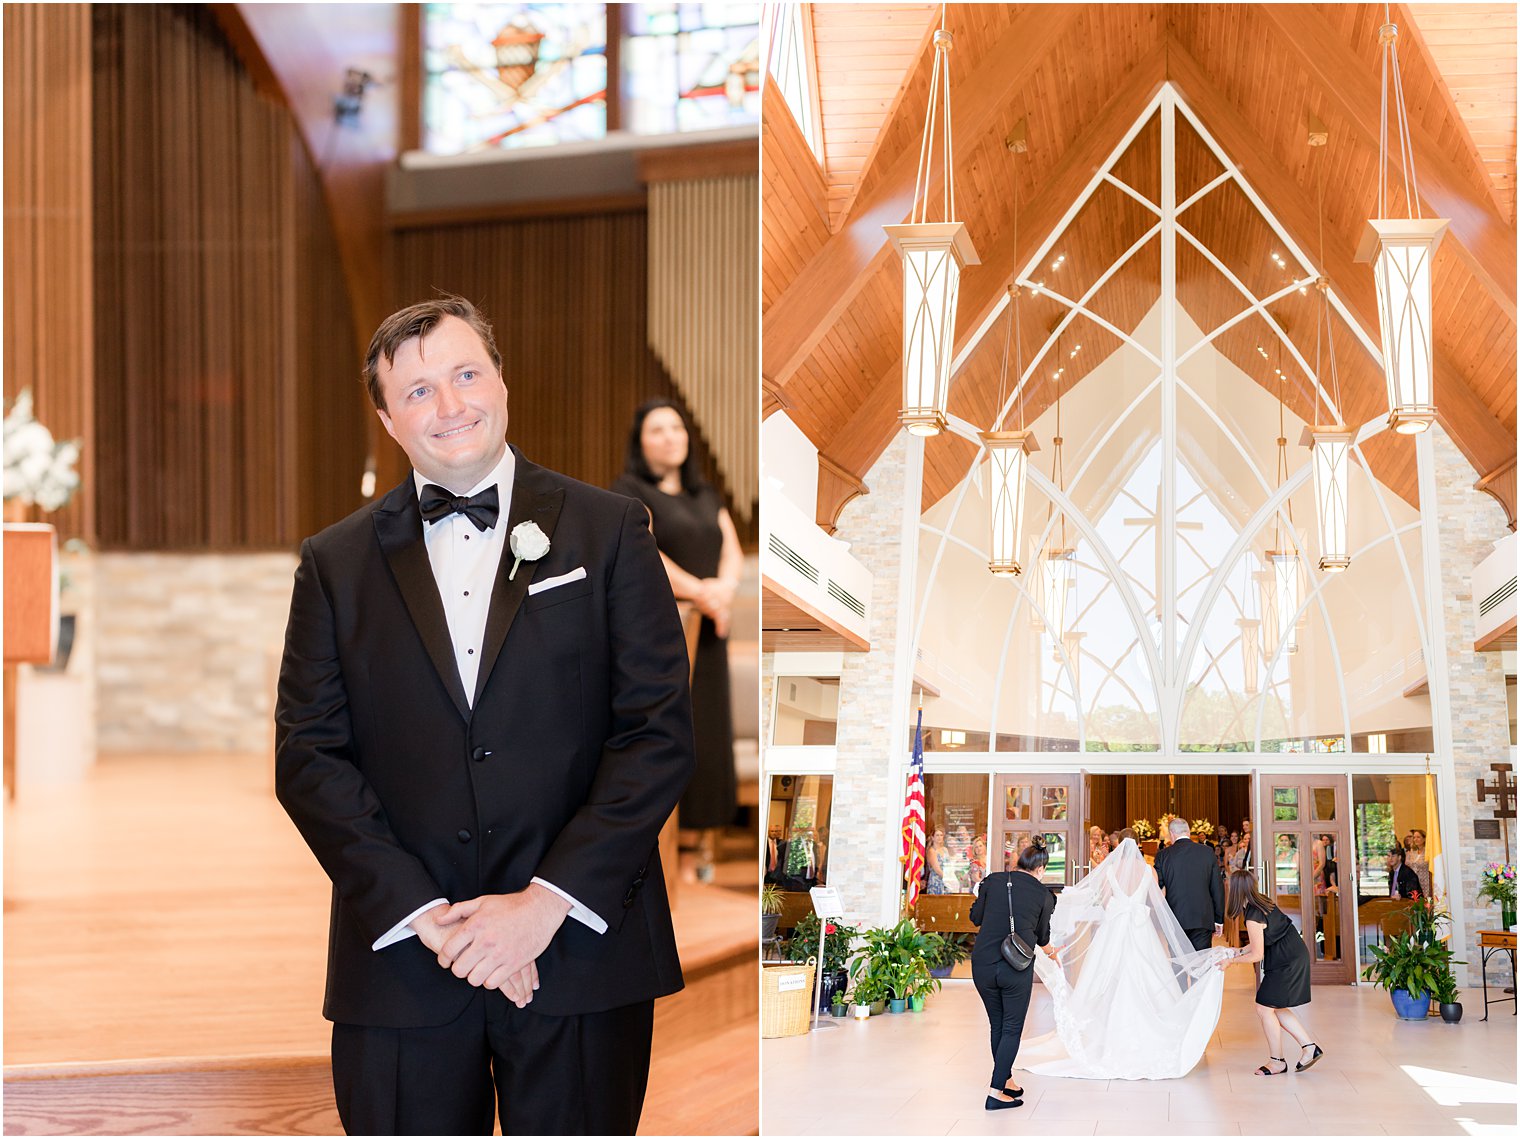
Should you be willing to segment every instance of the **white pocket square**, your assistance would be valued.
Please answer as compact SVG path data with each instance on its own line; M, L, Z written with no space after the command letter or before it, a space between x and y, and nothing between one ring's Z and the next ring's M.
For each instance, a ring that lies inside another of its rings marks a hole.
M567 573L533 583L528 590L528 595L532 596L547 590L587 578L586 567L581 566Z

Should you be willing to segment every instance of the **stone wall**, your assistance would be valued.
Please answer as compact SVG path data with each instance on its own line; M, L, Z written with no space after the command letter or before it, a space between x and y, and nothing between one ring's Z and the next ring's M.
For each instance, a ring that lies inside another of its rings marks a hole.
M854 498L841 513L835 537L851 542L850 551L873 575L869 653L845 653L841 676L829 872L829 883L839 888L846 912L874 924L879 920L887 866L883 851L886 837L900 830L901 791L891 784L891 763L886 748L893 716L899 580L902 569L901 529L908 436L900 431L865 478L871 493ZM915 504L920 488L913 487Z
M99 554L94 560L97 623L95 647L98 746L101 753L260 753L272 748L273 697L296 562L295 554L117 554Z
M1468 944L1456 956L1470 963L1469 986L1477 982L1479 956L1475 932L1481 928L1498 928L1500 914L1491 902L1477 900L1478 878L1485 863L1505 861L1504 840L1478 840L1473 837L1473 819L1494 817L1494 799L1477 803L1476 780L1493 781L1492 762L1509 762L1511 754L1505 675L1500 652L1474 652L1477 614L1471 587L1473 568L1492 552L1493 544L1508 533L1504 511L1494 499L1472 488L1475 473L1441 427L1431 427L1435 456L1443 606L1456 780L1458 850L1448 864L1458 880L1447 888L1460 891L1466 914ZM1501 953L1490 964L1490 977L1498 970L1508 976L1508 959ZM1511 820L1511 861L1517 835Z

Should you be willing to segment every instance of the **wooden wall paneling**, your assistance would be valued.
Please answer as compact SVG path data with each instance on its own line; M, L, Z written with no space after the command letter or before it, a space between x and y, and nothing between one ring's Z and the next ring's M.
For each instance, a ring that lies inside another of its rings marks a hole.
M532 460L597 486L607 486L621 473L632 412L643 400L661 395L690 410L648 343L648 223L642 209L593 216L494 222L397 231L392 245L391 307L396 309L442 290L470 298L492 322L509 394L509 437ZM705 475L726 494L727 489L701 430L693 431L693 444ZM752 547L757 533L755 520L744 522L734 513L741 540Z
M757 395L759 339L758 250L758 176L742 175L655 182L650 186L648 256L648 342L683 395L693 422L700 428L725 484L736 519L750 520L758 505Z
M365 419L355 401L322 402L322 386L338 375L345 387L359 366L338 262L323 239L325 208L287 112L259 95L209 14L197 8L96 6L95 156L97 315L97 412L103 473L99 488L101 544L120 549L287 549L302 537L301 528L333 521L355 505ZM300 445L305 423L320 433L320 446ZM354 464L346 476L337 477L335 464Z
M766 83L763 91L761 220L765 237L762 256L762 304L768 309L829 238L829 229L822 170L774 83Z
M1250 777L1248 773L1236 774L1224 774L1219 777L1219 804L1220 818L1213 820L1221 824L1228 830L1239 830L1244 819L1252 817L1253 813L1250 797Z
M1161 774L1128 774L1126 778L1126 817L1128 821L1143 818L1154 823L1158 816L1168 810L1169 797L1168 776Z
M90 14L88 5L7 5L4 9L4 391L7 401L30 387L36 416L58 440L81 440L80 485L68 507L47 516L64 539L77 536L93 541L96 532L95 487L100 457L95 433L93 307L91 135L92 47Z
M1107 833L1126 827L1132 817L1127 814L1126 787L1126 776L1121 774L1095 773L1089 776L1089 793L1085 825L1099 825Z

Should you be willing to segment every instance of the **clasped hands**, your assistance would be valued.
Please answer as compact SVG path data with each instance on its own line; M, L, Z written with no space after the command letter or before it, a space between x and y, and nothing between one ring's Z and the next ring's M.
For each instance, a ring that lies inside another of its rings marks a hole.
M536 962L564 920L571 905L566 900L536 883L517 893L489 895L437 907L415 918L411 924L422 943L437 955L439 965L477 987L497 989L521 1009L531 1002L539 984Z
M732 605L736 587L733 583L720 578L706 578L698 580L691 599L699 611L714 622L715 630L719 637L727 637L731 620Z

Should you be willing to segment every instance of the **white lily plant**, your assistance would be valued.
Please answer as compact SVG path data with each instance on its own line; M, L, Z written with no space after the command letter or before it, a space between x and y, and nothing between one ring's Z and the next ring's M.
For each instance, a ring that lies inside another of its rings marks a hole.
M4 467L3 496L5 500L18 499L26 505L35 505L45 512L55 511L67 504L80 482L76 466L81 451L78 439L56 443L50 431L34 418L32 392L27 388L20 393L4 419L3 436Z

